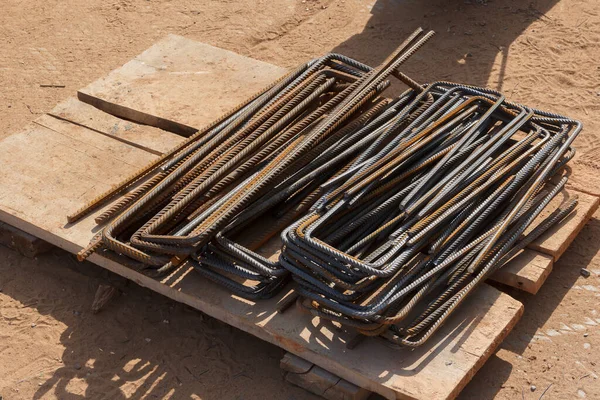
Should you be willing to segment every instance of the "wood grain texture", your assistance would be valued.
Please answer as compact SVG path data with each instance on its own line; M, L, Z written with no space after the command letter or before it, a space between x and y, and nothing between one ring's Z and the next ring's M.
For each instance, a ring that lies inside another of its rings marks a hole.
M55 107L48 114L57 119L62 119L103 134L109 138L138 147L149 152L159 155L164 154L184 140L182 136L146 125L142 125L113 116L75 98L69 98Z

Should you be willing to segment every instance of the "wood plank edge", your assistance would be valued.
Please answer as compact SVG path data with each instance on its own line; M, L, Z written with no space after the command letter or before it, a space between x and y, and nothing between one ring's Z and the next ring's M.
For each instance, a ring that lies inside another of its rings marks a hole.
M146 287L175 301L185 304L221 321L277 346L318 366L328 365L327 370L343 379L357 386L379 394L388 399L402 398L402 394L358 374L352 374L344 369L343 365L338 365L326 355L317 353L300 347L286 338L270 332L261 327L251 324L245 324L241 321L223 312L223 308L204 302L202 298L188 294L167 286L158 281L94 253L88 260L98 265L130 280L141 286ZM17 217L0 210L0 220L23 230L71 253L75 254L82 248L70 242ZM523 313L523 305L515 300L519 305L519 309L484 353L456 386L447 398L454 398L466 385L512 329Z
M552 265L548 268L542 270L538 279L535 281L510 273L501 273L504 271L499 271L490 277L489 280L495 282L511 287L530 294L535 295L543 285L552 271ZM536 265L531 267L539 268Z
M312 393L329 400L364 400L368 398L372 392L357 386L318 366L288 352L282 358L280 365L283 370L286 371L285 380Z
M77 92L77 98L81 101L111 115L140 124L152 126L160 129L186 137L190 136L197 132L197 129L180 123L135 110L128 107L119 105L115 103L109 102L79 90Z
M535 250L553 257L555 262L558 261L588 222L590 221L593 215L599 207L600 203L600 197L590 195L586 195L594 198L594 201L590 205L586 212L582 221L571 233L567 238L559 247L558 252L553 252L535 244L535 242L526 247ZM573 191L579 194L583 192Z
M103 131L73 120L68 117L63 117L59 115L50 112L41 116L53 118L62 122L68 124L79 127L88 131L93 132L118 142L126 145L149 153L158 156L162 156L164 153L156 149L151 148L143 145L143 144L132 141L107 132ZM44 123L37 122L42 126L48 129L55 129L42 124ZM42 119L40 118L35 121L39 121Z

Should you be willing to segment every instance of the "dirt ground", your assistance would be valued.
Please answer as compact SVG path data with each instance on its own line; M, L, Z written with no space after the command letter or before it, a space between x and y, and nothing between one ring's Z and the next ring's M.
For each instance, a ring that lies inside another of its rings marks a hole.
M572 167L579 173L574 183L581 190L600 194L600 2L596 0L429 0L339 0L248 0L213 2L170 0L5 0L0 2L0 138L8 136L88 83L118 67L170 32L286 67L333 50L372 64L380 61L418 25L438 31L437 36L407 64L405 71L419 81L454 80L502 89L510 99L582 120L586 128L576 143L578 155ZM0 246L0 399L154 398L191 399L306 399L315 397L286 383L278 366L282 350L142 288L129 284L122 295L97 316L89 312L96 286L108 276L94 265L77 263L69 254L58 250L30 260L11 250ZM600 221L598 212L558 263L536 297L511 290L510 294L524 303L525 313L518 325L460 395L460 399L543 399L600 398ZM579 275L584 266L593 273L587 279ZM61 85L65 88L42 88L44 84Z

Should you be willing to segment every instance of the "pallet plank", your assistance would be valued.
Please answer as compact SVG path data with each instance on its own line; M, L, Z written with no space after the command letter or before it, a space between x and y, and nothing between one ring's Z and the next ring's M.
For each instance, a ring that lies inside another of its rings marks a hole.
M40 254L50 251L54 246L30 234L12 226L2 222L0 222L0 244L10 248L29 258L33 258Z
M193 271L187 270L168 280L167 285L160 283L121 265L93 254L90 260L155 291L189 305L225 322L285 349L356 385L390 398L446 399L455 397L483 364L520 318L523 310L521 303L485 284L475 292L465 308L454 314L429 343L413 352L409 349L391 349L381 340L369 338L353 351L347 351L346 344L353 334L341 330L332 324L307 315L294 308L281 315L275 311L282 295L270 300L254 303L229 294L223 289L201 279Z
M370 396L371 392L363 388L361 388L341 378L301 358L290 353L286 353L280 363L281 368L286 372L285 379L289 382L328 400L365 400Z
M490 279L497 282L520 289L531 294L536 294L552 271L554 261L552 256L529 249L525 249L510 260L500 269L493 274Z
M203 279L192 271L180 271L165 284L115 262L94 254L89 260L137 283L201 311L302 357L356 385L390 398L446 399L456 396L518 321L523 309L521 303L487 285L480 287L473 295L468 304L453 315L428 344L414 351L407 349L392 350L380 340L368 339L355 350L349 352L345 346L351 335L329 323L307 315L294 308L282 315L276 312L281 295L273 299L256 303L239 298ZM60 226L49 227L46 223L53 219L44 218L31 222L23 219L23 210L17 213L0 205L0 219L69 251L76 252L86 244L91 234L88 221L73 225L66 233Z
M284 68L256 60L252 60L252 66L248 64L248 58L235 53L175 35L169 35L129 62L86 87L78 91L79 99L111 114L136 122L187 135L205 126L264 88L287 72Z
M0 144L0 164L6 167L0 170L0 206L5 213L20 219L38 224L43 229L63 237L61 244L71 243L68 250L72 252L76 249L82 247L82 231L89 238L96 230L93 218L85 219L75 230L67 223L66 216L155 158L156 156L147 152L107 138L90 130L58 120L48 120L49 116L42 116L37 122L30 125L23 132L5 138ZM11 219L2 219L6 223L43 239L39 232L32 232ZM52 128L44 126L51 121ZM50 242L56 245L56 240Z
M559 205L570 200L576 195L579 199L579 203L574 211L566 218L528 246L529 247L517 255L498 271L489 278L492 280L519 289L532 294L536 294L552 271L553 262L558 260L584 226L590 219L598 207L599 200L596 196L580 192L572 188L568 188L561 191L542 212L526 232L528 232L546 217Z
M353 335L330 323L305 314L293 307L283 315L275 311L286 290L273 299L254 303L235 296L203 279L191 270L182 268L161 282L94 253L90 261L175 300L189 305L227 323L281 347L358 386L390 398L412 398L443 399L455 397L472 377L517 322L523 311L521 303L487 285L483 285L473 293L472 298L451 317L428 344L413 351L409 349L392 349L380 339L370 338L354 350L347 350L346 343ZM154 154L109 138L93 130L48 116L42 116L34 125L0 142L0 162L9 167L0 172L0 219L75 254L86 245L96 229L93 219L96 213L73 225L66 224L66 215L154 158ZM110 98L122 109L131 109L136 103L126 103L134 99L147 101L138 104L157 106L177 102L195 81L186 81L185 90L160 92L160 97L153 90L181 74L163 75L161 71L179 72L161 68L151 67L138 59L133 67L103 80L108 89L106 93L118 93L118 86L122 87L123 97ZM210 110L193 121L178 120L178 126L203 126L232 104L223 105L221 96L212 96L205 103ZM243 57L244 71L260 70L265 64ZM157 48L156 60L169 60L169 46ZM202 106L201 98L195 98L185 110L189 115ZM206 46L200 46L186 56L203 60ZM248 97L254 89L249 84L234 94L241 99ZM177 114L166 114L170 109L165 106L157 118L171 121L178 118ZM266 68L271 74L266 81L271 81L280 75L281 68ZM216 76L211 87L225 86L223 79ZM140 115L150 115L156 111L150 108L135 111ZM100 90L104 84L96 82L95 88ZM174 47L175 53L182 54L180 48ZM128 85L127 80L135 81L137 85ZM210 52L221 51L211 47Z
M284 357L280 361L280 368L285 371L290 372L296 374L304 374L310 371L314 364L290 353L285 353Z
M108 137L117 140L136 146L147 151L160 155L167 152L185 139L185 138L179 135L146 125L142 125L113 116L77 99L73 97L66 100L58 105L48 113L52 117L66 120L73 123L102 133Z

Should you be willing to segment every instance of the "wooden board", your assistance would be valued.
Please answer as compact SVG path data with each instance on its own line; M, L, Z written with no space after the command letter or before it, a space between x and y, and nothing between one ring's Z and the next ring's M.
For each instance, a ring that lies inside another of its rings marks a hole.
M250 65L247 57L179 36L169 35L132 60L103 78L78 91L79 99L110 113L133 121L188 135L208 124L261 90L286 73L286 69L256 60Z
M432 342L440 342L413 352L406 350L392 352L378 340L369 341L356 351L348 352L345 347L347 336L332 326L293 310L283 315L274 312L278 299L255 304L238 298L202 279L191 271L180 271L164 285L117 263L95 255L90 260L136 282L184 303L293 352L354 383L392 398L397 392L404 396L431 398L445 398L457 394L516 322L522 311L520 303L488 286L483 287L475 294L474 305L455 315ZM51 129L36 124L25 131L0 142L0 160L6 165L19 164L21 169L8 168L3 171L0 193L0 219L74 253L86 245L95 229L91 217L71 226L66 225L64 216L83 202L120 179L122 175L147 162L152 155L119 142L111 143L110 153L100 145L109 139L79 126L61 122ZM33 183L34 176L41 177L44 166L53 165L45 176ZM449 371L446 378L441 380L437 377L439 367ZM96 173L105 180L101 184L92 179ZM128 156L129 164L120 159ZM97 135L96 141L86 135ZM435 390L429 390L435 380ZM47 117L42 117L41 122L45 124ZM399 364L397 357L406 360ZM36 142L46 145L35 147ZM104 167L110 161L111 168Z
M43 116L22 132L8 137L0 143L0 162L5 168L0 169L0 203L3 212L32 223L59 235L67 242L80 243L82 230L87 236L95 230L94 221L84 220L78 229L71 229L66 220L66 215L80 207L87 201L105 191L131 173L152 160L155 156L147 152L107 138L90 130L46 116ZM27 229L22 229L40 238L44 237ZM20 228L20 225L3 219L7 223ZM69 252L80 246L71 245Z
M525 249L510 260L499 270L494 273L490 279L503 284L520 289L531 294L536 294L541 287L552 270L554 260L552 256L529 249Z
M33 258L40 254L50 251L54 246L38 238L8 224L0 222L0 245L5 246L17 251L21 254L29 258Z
M182 136L168 133L160 129L147 125L142 125L113 116L75 98L70 98L55 107L48 114L56 119L65 120L105 135L110 138L142 149L157 155L161 155L177 145L186 138Z
M284 292L273 299L256 303L233 296L223 289L203 279L192 270L178 270L161 282L94 253L90 261L175 300L189 305L218 319L281 347L356 385L390 398L447 399L457 395L517 322L523 311L522 304L488 285L482 285L468 302L469 306L460 308L436 334L428 344L418 349L391 349L382 339L370 338L353 351L346 349L350 334L329 323L302 313L294 308L282 315L275 311ZM71 117L77 124L45 115L24 130L0 142L0 161L4 167L0 173L0 220L73 253L84 247L97 229L93 221L95 213L75 224L66 224L66 215L157 156L153 153L96 131L105 129L104 124L94 125L94 130L81 125L81 120ZM252 71L264 64L246 58L244 71ZM197 119L199 125L204 125L217 116L205 114L206 120ZM62 105L62 112L68 114L77 103ZM193 56L203 60L201 45ZM172 135L163 131L155 131L159 135ZM217 95L213 100L218 105L220 100ZM163 60L169 61L168 54L164 54ZM140 127L134 132L143 135ZM242 98L251 94L238 93Z

